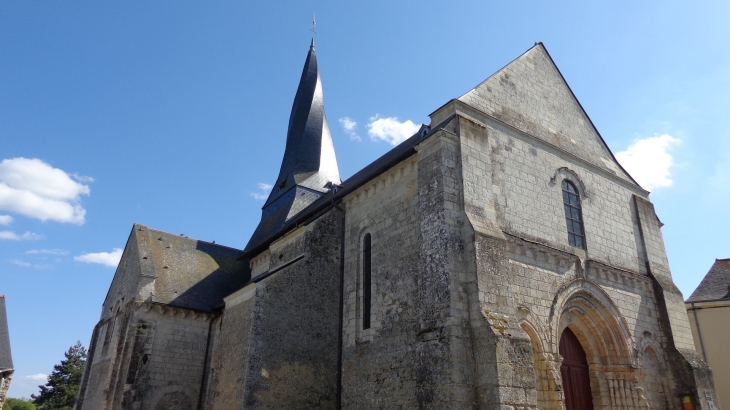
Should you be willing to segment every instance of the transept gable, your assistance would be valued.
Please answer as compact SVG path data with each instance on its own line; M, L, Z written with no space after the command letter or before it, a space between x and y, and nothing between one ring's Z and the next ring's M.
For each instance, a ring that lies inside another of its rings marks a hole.
M542 43L539 43L457 99L503 122L587 161L628 181L636 183L621 166L617 161L570 88Z
M211 311L216 306L221 304L224 297L243 286L251 276L247 260L239 260L243 251L216 244L149 228L141 224L134 224L103 306L112 307L123 297L127 303L136 300L165 304L202 311Z
M103 304L102 319L110 317L115 313L110 311L114 304L123 298L127 300L134 300L136 296L139 279L142 272L139 261L139 228L145 226L135 223L129 236L111 282Z

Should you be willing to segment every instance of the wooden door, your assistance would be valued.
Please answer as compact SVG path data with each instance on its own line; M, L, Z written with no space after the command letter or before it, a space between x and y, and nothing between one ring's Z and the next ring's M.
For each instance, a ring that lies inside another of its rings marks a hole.
M592 410L593 406L588 366L586 355L578 339L570 329L566 328L561 337L559 347L559 352L563 359L561 367L561 374L565 396L565 400L566 410Z

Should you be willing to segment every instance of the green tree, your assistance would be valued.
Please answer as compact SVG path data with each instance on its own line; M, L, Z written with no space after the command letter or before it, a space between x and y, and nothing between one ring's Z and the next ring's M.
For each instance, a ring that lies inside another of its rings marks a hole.
M3 406L2 410L36 410L36 406L32 403L26 399L8 398L5 402Z
M40 394L31 396L38 410L72 410L77 396L87 355L87 350L79 341L77 344L69 348L65 355L66 359L62 360L60 364L54 366L53 372L49 375L47 383L40 387Z

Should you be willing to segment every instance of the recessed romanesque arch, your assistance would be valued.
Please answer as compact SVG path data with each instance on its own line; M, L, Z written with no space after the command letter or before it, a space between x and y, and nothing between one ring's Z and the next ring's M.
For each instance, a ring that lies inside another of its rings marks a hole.
M607 293L596 284L590 281L579 278L568 283L560 289L553 300L548 321L549 325L549 332L548 336L552 351L557 351L559 341L563 330L569 325L584 346L589 361L606 365L620 365L629 366L635 363L632 352L631 334L627 323Z
M518 324L528 335L532 343L537 395L537 405L540 410L564 410L561 379L559 371L560 364L559 360L547 344L546 334L539 321L531 313L528 308L520 307L518 315L519 319Z
M631 408L639 406L646 401L642 397L642 390L638 384L636 369L638 363L633 351L632 339L628 324L608 294L596 284L586 279L578 278L561 287L554 299L548 320L549 328L548 335L551 351L558 352L560 337L565 329L569 327L578 339L586 354L589 368L591 390L595 409Z

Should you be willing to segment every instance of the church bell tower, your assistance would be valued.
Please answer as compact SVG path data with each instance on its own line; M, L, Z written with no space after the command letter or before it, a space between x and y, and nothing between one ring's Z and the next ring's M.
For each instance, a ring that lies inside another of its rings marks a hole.
M341 184L334 148L324 109L324 100L314 44L312 39L290 115L285 151L278 178L262 210L262 219L245 249L250 249L276 232L288 221L330 190L333 186Z

